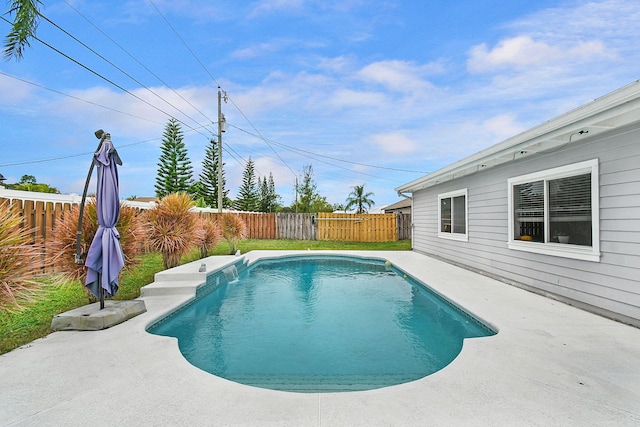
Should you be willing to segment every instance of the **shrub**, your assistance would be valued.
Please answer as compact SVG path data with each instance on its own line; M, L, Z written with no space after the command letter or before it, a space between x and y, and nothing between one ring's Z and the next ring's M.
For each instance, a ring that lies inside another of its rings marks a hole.
M217 223L206 217L198 216L196 222L196 244L200 250L201 259L207 257L210 249L216 246L222 236L222 233L220 227Z
M85 206L82 223L81 252L83 259L83 264L76 264L75 260L77 233L79 214L79 207L75 206L71 211L65 212L63 219L56 223L51 240L47 244L47 256L54 264L54 271L70 280L83 280L86 273L84 262L87 253L98 228L97 214L95 201L90 201ZM135 263L138 256L141 252L142 219L136 210L120 203L120 216L116 225L120 238L120 242L125 259L125 263L131 264Z
M162 254L164 267L168 269L179 265L180 257L196 243L197 232L196 223L196 215L189 210L194 203L186 193L179 192L170 194L161 199L154 208L146 212L147 223L145 227L148 245Z
M223 236L228 241L230 254L234 254L236 253L239 241L247 237L247 227L245 222L238 215L228 213L222 215L220 219Z
M22 228L20 215L11 209L10 203L4 202L0 204L0 310L7 311L20 310L24 308L22 304L33 300L40 294L43 288L34 278L42 269L42 246L37 244L30 244L32 230Z

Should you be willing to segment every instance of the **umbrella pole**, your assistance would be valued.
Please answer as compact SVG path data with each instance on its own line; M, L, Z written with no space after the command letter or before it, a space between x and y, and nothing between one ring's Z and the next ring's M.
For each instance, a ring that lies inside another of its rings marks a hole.
M102 276L100 272L98 275L99 290L100 296L100 310L104 309L105 305L104 289L102 286Z

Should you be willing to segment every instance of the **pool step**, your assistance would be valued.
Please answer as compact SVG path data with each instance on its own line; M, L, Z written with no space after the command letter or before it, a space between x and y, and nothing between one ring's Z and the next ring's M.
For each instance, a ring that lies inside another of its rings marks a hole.
M195 295L197 287L201 286L204 282L204 280L173 280L169 281L156 281L142 288L141 289L140 297L153 296L176 295Z

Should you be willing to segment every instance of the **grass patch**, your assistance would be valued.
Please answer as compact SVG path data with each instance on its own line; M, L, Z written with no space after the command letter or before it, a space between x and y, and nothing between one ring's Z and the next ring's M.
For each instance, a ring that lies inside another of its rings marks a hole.
M0 355L46 335L50 332L51 319L57 314L88 304L88 298L80 282L75 281L59 285L45 283L46 291L41 299L26 305L26 309L19 312L0 312ZM285 240L250 240L240 241L238 246L242 253L256 250L411 250L411 241L377 242L364 243L354 242ZM120 286L114 300L128 300L138 298L142 287L153 282L155 273L163 270L162 256L158 253L151 253L141 256L138 263L123 270L120 279ZM229 246L225 240L210 251L210 255L229 255ZM195 248L181 258L181 265L199 259L199 251Z
M54 315L79 307L88 303L88 298L78 281L59 285L46 284L43 295L38 300L27 305L25 310L17 312L0 312L0 354L7 352L22 345L47 335L50 331L51 321Z

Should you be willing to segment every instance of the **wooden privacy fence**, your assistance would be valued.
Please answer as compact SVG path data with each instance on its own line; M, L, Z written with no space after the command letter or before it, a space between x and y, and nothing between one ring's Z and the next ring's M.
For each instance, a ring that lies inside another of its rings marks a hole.
M247 238L252 239L277 239L276 214L274 213L237 212L232 212L229 214L237 215L244 221L247 226L247 230L248 234ZM200 215L210 219L216 221L220 213L210 212L206 212L194 210Z
M396 214L363 214L319 213L317 218L318 226L318 240L352 241L359 242L385 242L398 240L397 235L396 218Z
M318 229L315 220L315 214L303 213L276 213L276 221L278 233L278 239L307 240L318 240Z
M397 240L411 240L412 236L412 222L410 213L396 213L397 235Z
M249 239L255 239L329 240L367 242L381 242L407 239L411 239L411 214L389 214L301 213L274 213L230 212L241 217L247 225ZM0 203L11 203L12 208L22 216L22 227L31 230L33 243L42 243L49 239L56 225L74 205L78 205L80 200L79 196L51 195L31 193L24 197L25 192L4 190L0 197ZM213 220L220 214L209 209L196 209L194 211ZM153 208L153 204L147 205L140 202L125 202L124 203L139 210Z
M55 227L57 222L62 220L65 214L71 210L73 203L49 202L28 200L18 201L14 200L11 204L12 210L17 213L22 217L22 227L31 231L32 240L31 243L43 243L50 237ZM0 203L7 204L11 202L6 199L0 198Z

